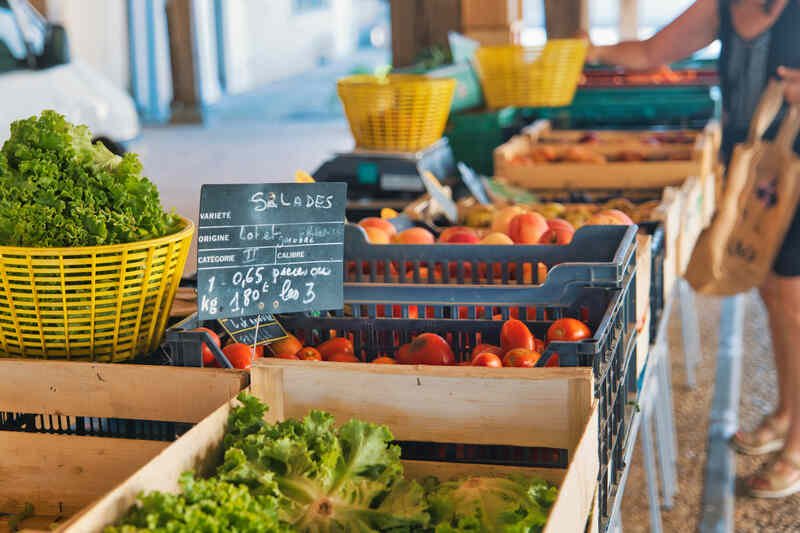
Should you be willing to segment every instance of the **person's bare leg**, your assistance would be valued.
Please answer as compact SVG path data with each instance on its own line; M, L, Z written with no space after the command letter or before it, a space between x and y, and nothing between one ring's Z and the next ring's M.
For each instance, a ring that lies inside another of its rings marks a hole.
M800 475L800 355L796 352L800 344L800 277L789 278L772 275L765 285L762 291L769 315L779 384L779 402L776 414L782 418L788 415L789 425L783 449L778 459L764 470L751 478L749 484L755 495L778 497L800 490Z
M786 318L782 294L782 280L792 278L780 278L771 274L760 289L760 293L768 313L777 378L778 392L778 402L774 412L766 416L760 426L752 432L739 431L736 435L735 440L741 452L749 446L756 449L762 444L784 436L788 432L792 411L792 406L789 400L789 393L791 389L790 374L787 364L792 354L791 345L787 345L784 333L786 329Z

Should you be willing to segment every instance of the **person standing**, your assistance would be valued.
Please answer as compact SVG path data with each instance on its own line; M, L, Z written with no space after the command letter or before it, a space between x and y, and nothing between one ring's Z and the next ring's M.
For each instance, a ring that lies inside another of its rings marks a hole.
M722 47L719 62L720 82L723 98L723 138L721 159L728 163L735 145L746 140L751 120L769 79L777 78L785 82L785 101L791 104L800 104L800 0L697 0L669 25L648 40L622 42L617 45L590 47L588 61L616 65L635 70L648 70L680 60L720 39ZM768 312L778 379L779 401L775 412L767 416L754 432L738 431L731 441L734 449L743 454L758 455L780 452L775 458L747 480L749 491L754 497L779 498L800 492L800 353L794 353L800 346L800 210L794 218L771 273L759 290ZM784 109L765 137L773 138L786 110Z

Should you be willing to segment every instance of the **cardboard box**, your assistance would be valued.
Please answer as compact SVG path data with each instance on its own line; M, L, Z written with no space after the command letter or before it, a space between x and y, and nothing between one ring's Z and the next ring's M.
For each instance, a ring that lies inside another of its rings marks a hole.
M677 277L682 277L685 273L695 246L700 234L705 226L704 219L703 184L699 178L689 178L681 188L680 193L682 197L681 206L681 230L679 238L677 259L678 265Z
M461 21L463 30L466 32L476 29L480 29L488 27L495 27L510 26L514 23L523 19L523 4L522 0L461 0Z
M478 29L471 29L464 32L465 36L478 42L483 46L496 46L517 44L521 44L521 32L523 27L521 22L516 22L508 26L486 27L482 27Z

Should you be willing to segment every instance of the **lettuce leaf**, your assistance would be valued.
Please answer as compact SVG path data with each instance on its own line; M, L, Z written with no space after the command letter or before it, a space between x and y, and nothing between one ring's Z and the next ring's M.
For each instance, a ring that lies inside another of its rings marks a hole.
M52 111L44 111L40 116L12 122L10 137L0 150L0 244L16 246L59 247L92 246L125 243L160 237L179 230L179 217L163 212L156 186L142 175L142 167L136 155L128 153L123 158L113 154L102 143L92 144L90 131L84 126L76 126L67 122L64 117Z
M275 484L280 504L279 517L300 532L406 532L422 530L428 521L424 491L418 483L404 480L399 447L390 445L393 438L391 432L383 426L352 420L337 429L332 414L312 410L303 420L289 420L272 425L266 424L256 431L252 431L258 424L252 419L258 413L243 395L239 397L245 406L229 420L229 431L238 435L229 439L224 463L218 470L219 478L228 482L248 485L255 495L268 491Z
M192 471L181 475L180 483L183 491L180 495L157 492L138 495L140 505L133 508L119 525L106 528L104 533L137 533L146 531L160 533L182 533L186 532L213 533L232 531L252 533L282 533L292 531L286 525L281 523L277 516L277 498L266 490L258 495L251 494L247 487L230 484L214 479L196 480Z
M540 532L546 524L550 509L557 495L557 488L540 479L517 475L509 477L472 477L439 484L427 483L431 518L436 533L476 532L497 533L533 533Z

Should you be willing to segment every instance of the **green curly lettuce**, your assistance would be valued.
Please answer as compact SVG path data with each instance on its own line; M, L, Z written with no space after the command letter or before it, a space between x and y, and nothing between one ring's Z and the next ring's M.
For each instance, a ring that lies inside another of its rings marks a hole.
M160 203L158 191L154 184L141 175L142 167L136 155L128 153L123 157L113 154L101 143L92 144L88 128L71 124L55 111L43 111L41 115L12 123L10 137L0 150L0 244L29 247L78 247L127 243L165 236L180 229L177 215L165 213Z
M536 533L542 531L547 521L550 509L556 498L558 489L545 481L520 475L508 477L472 477L439 484L428 481L425 485L429 492L427 496L432 523L435 527L435 533L477 532L494 533Z
M265 489L258 495L251 494L247 487L230 484L215 479L197 480L192 472L182 474L180 481L183 492L179 495L157 492L138 495L140 505L133 507L119 525L105 528L105 533L137 533L141 532L168 533L216 533L226 531L236 531L244 533L287 533L291 530L277 518L277 498Z
M248 485L258 495L276 485L280 504L279 516L299 532L409 532L422 530L428 522L424 492L418 483L404 480L399 448L390 444L394 437L386 427L353 420L336 429L332 415L314 410L302 420L289 420L272 425L266 424L255 432L257 411L241 396L244 406L229 422L229 429L244 428L246 435L228 440L224 463L218 470L219 478L232 483Z

